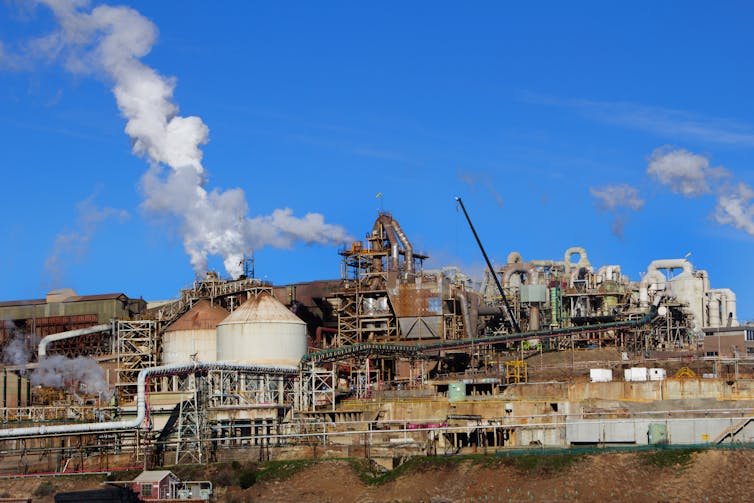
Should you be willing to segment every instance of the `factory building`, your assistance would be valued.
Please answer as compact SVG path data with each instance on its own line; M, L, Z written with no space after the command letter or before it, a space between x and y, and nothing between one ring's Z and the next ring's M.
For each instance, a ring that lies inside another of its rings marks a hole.
M363 241L354 241L339 251L341 278L275 286L248 275L230 281L210 272L173 300L148 305L123 294L79 296L69 290L52 291L45 300L1 302L6 351L21 333L30 361L5 367L6 382L27 388L4 402L0 447L9 453L0 464L0 470L61 471L68 461L83 471L109 463L155 467L227 459L312 455L320 445L336 455L367 455L387 464L411 454L454 453L473 448L501 449L534 445L564 446L588 443L652 443L664 438L687 443L754 440L754 431L743 411L754 408L751 343L752 327L738 325L735 293L726 288L714 288L707 271L695 269L688 259L648 259L647 272L632 280L615 264L593 267L583 247L565 249L562 259L528 259L513 251L477 285L459 268L424 269L428 255L417 250L392 214L381 211ZM678 423L671 414L686 400L695 407Z

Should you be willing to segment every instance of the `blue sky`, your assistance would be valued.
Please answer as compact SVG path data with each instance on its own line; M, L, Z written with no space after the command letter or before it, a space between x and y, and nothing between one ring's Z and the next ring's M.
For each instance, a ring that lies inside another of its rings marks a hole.
M234 217L254 238L257 274L279 284L340 277L337 238L364 238L381 206L392 212L416 247L434 257L427 266L459 265L477 274L483 261L453 197L461 195L492 258L500 264L515 249L527 259L560 259L568 246L585 246L593 265L619 264L634 281L653 259L689 257L696 268L708 270L713 288L732 288L739 297L739 319L754 319L754 297L748 285L754 274L751 197L754 140L753 7L744 2L634 2L621 6L603 2L456 3L426 2L265 4L239 1L220 8L207 2L123 2L158 30L159 34L141 63L175 82L170 102L180 107L179 116L199 116L210 132L202 148L201 186L221 209L229 202L212 196L241 188L249 211ZM0 300L39 298L50 288L68 286L83 294L123 291L130 296L156 299L174 296L194 279L195 270L186 251L186 217L159 205L170 168L155 171L151 190L144 178L154 161L125 130L128 117L113 96L114 77L85 58L97 41L52 52L37 41L61 28L49 7L5 2L0 7L0 130L3 176ZM223 257L205 249L207 266L224 272ZM269 215L289 207L285 222L298 230L290 232ZM100 3L70 10L85 16ZM320 214L322 219L301 221L307 213Z

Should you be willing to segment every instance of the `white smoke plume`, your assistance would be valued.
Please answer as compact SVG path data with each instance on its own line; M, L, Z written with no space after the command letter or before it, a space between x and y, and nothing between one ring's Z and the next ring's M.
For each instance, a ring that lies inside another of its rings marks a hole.
M111 391L106 380L104 371L95 360L89 357L79 356L73 359L60 355L51 355L42 360L31 374L30 379L32 385L56 388L74 388L78 389L80 385L84 386L86 393L95 395L99 393L109 395Z
M288 209L286 218L272 217L247 218L248 207L242 189L207 191L201 147L209 141L209 129L198 116L178 116L178 106L172 101L176 79L162 76L139 60L151 51L157 37L157 29L153 23L129 7L101 5L90 9L88 0L38 0L52 10L60 28L49 35L33 40L22 49L25 57L63 58L68 69L73 72L103 75L109 80L119 109L127 121L125 131L133 140L133 152L149 161L151 167L143 179L144 209L178 219L185 249L196 273L206 271L209 255L223 256L226 271L235 277L242 273L242 256L252 249L296 241L311 243L340 243L350 239L342 227L325 223L322 215L310 214L303 219L293 217ZM2 55L7 65L22 58L8 54L7 47Z
M3 362L9 365L18 366L22 374L25 373L26 369L31 357L31 351L30 346L38 342L38 337L34 334L24 334L23 332L16 330L10 322L5 322L6 331L12 334L10 341L2 348L3 356Z
M750 235L754 236L754 204L752 201L754 198L754 189L743 182L734 185L721 188L718 195L717 204L713 216L716 222L725 225L730 225L736 228L744 231Z
M88 247L98 227L106 221L112 218L116 218L122 222L130 216L127 211L108 207L98 208L94 203L95 194L76 204L77 214L76 228L61 233L56 236L52 253L45 261L45 265L52 288L59 286L63 281L65 263L80 260L86 253Z
M666 146L654 150L650 156L647 174L669 188L673 192L681 194L686 197L695 197L712 191L712 186L717 180L730 176L729 172L723 167L711 167L708 159L701 155L695 154L683 149L673 150Z

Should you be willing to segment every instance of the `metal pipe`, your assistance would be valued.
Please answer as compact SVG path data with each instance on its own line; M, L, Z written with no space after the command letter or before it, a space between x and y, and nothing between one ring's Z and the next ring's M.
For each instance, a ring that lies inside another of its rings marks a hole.
M147 392L146 385L149 376L161 376L187 374L208 370L222 370L239 371L258 374L289 375L298 375L298 367L286 366L249 365L221 362L191 362L193 363L167 365L143 369L138 373L137 384L136 415L135 419L117 421L15 428L0 429L0 438L16 438L41 435L81 434L100 431L128 430L139 428L147 413L146 396Z
M77 337L94 333L108 331L112 329L112 324L108 323L85 328L79 329L48 335L41 339L38 346L38 359L40 361L46 357L46 347L52 342Z
M520 333L521 331L506 297L496 273L484 249L480 239L477 234L472 222L460 197L456 196L455 199L459 204L463 212L481 251L491 274L504 302L509 320L512 327L516 333Z
M413 274L413 251L412 246L410 242L400 226L396 220L392 219L391 223L394 231L398 239L403 246L405 255L405 268L406 274Z
M465 291L459 289L457 293L460 303L464 326L464 329L466 334L466 338L475 338L476 332L476 327L472 327L470 312L468 301Z

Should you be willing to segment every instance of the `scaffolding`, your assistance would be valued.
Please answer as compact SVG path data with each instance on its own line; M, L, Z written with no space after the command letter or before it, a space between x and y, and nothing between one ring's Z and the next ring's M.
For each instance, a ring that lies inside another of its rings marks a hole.
M205 380L194 374L189 374L185 380L185 391L189 392L189 398L180 402L179 407L175 460L175 464L203 463L206 457L204 453L204 447L202 439L206 436L207 415L207 409L205 401L206 393L203 389L206 385Z
M160 352L160 339L158 335L158 325L156 320L115 320L114 326L117 367L116 372L117 376L116 391L120 400L129 401L135 398L138 374L141 370L157 366Z

